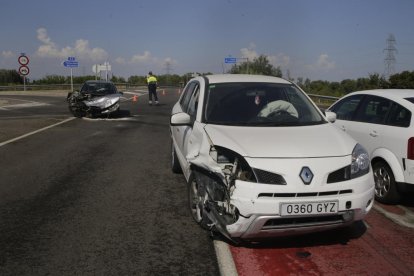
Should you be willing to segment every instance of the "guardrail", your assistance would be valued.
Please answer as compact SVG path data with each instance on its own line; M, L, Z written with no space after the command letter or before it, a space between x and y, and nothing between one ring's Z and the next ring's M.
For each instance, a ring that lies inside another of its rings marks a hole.
M322 108L326 108L330 106L332 104L339 99L339 97L329 96L313 94L308 94L311 98L318 106Z

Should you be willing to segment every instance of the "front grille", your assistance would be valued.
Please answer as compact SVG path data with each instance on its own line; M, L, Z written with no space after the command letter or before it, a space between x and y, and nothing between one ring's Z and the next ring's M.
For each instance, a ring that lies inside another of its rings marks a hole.
M269 220L263 225L262 230L282 229L289 228L306 227L326 225L332 225L345 223L347 221L342 214L336 214L334 215L321 216L305 217L279 218Z
M300 193L261 193L257 196L260 198L261 197L266 197L285 198L295 198L299 197L300 198L305 197L309 197L330 196L335 195L350 194L354 192L350 189L346 189L348 190L327 191L320 192Z
M281 185L285 185L287 184L285 180L281 175L266 171L254 168L253 167L253 171L255 175L258 182L258 183L269 184Z

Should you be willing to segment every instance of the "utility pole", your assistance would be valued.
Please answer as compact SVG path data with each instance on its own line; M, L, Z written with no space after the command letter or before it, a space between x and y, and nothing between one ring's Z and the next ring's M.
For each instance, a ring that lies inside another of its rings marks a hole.
M393 34L389 34L389 35L386 41L386 47L383 51L387 54L384 60L385 66L385 75L388 79L391 75L395 73L395 67L396 59L394 54L398 52L395 46L396 42L395 38Z

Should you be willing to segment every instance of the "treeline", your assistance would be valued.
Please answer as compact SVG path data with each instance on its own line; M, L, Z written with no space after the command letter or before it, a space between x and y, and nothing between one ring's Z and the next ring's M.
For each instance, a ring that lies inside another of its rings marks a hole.
M0 69L0 85L4 85L3 86L11 84L23 84L24 80L22 76L15 70Z
M398 89L414 89L414 71L404 71L397 74L391 75L388 80L378 74L370 74L368 78L346 79L340 82L331 82L319 80L315 81L310 81L309 79L303 80L302 78L298 78L296 82L299 86L309 93L321 95L334 96L338 97L349 93L355 91L375 89L387 89L391 88Z

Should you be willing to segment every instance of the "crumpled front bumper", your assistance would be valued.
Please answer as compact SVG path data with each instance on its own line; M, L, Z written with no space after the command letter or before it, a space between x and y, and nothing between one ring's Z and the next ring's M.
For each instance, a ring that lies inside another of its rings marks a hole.
M250 239L283 236L321 231L349 225L356 221L363 220L374 204L374 179L371 170L368 174L346 181L326 185L326 178L316 176L311 185L305 185L299 180L295 182L292 178L288 181L288 185L277 185L246 182L237 180L230 202L236 207L240 214L238 220L233 224L227 226L227 230L231 237L236 237L244 239ZM330 202L338 201L338 212L331 214L302 215L290 216L281 216L281 203L309 203ZM285 168L296 170L293 165L285 164ZM329 168L337 165L325 165Z

